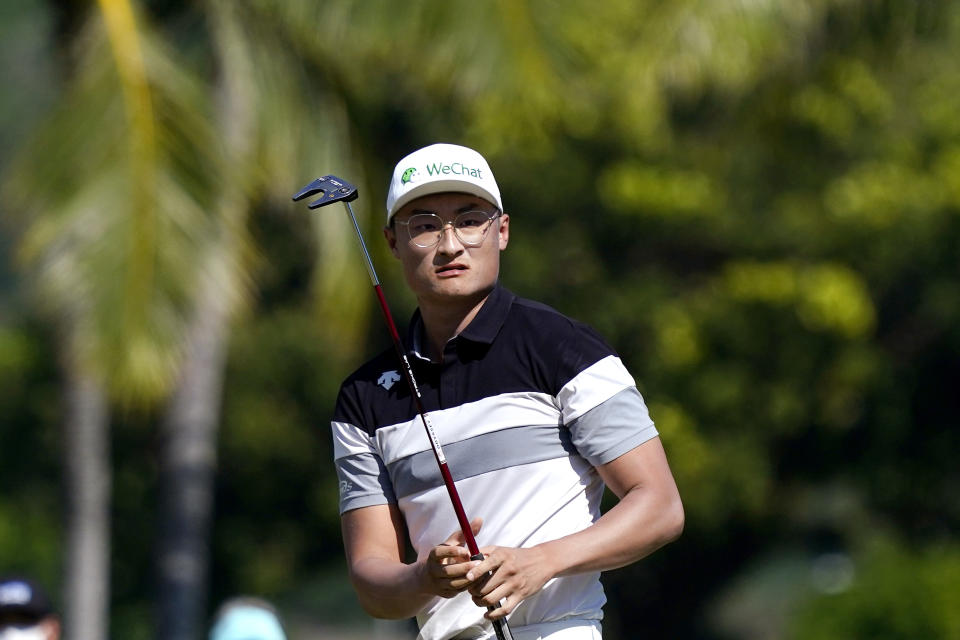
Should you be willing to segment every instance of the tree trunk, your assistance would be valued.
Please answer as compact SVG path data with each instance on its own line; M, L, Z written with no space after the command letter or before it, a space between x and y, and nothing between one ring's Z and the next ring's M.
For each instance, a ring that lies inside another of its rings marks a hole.
M108 403L102 385L92 377L81 372L75 360L68 356L64 361L65 389L64 457L67 535L64 582L64 620L65 636L71 640L103 640L108 637L110 566L110 510L112 474L110 456Z
M242 186L256 162L252 154L254 99L250 63L237 21L235 4L227 0L212 0L207 6L223 72L217 90L218 110L223 127L222 138L227 157L218 206L220 236L212 245L201 279L193 320L187 335L187 352L180 379L162 426L165 442L162 458L159 564L158 640L198 640L203 634L207 598L210 541L218 428L222 404L222 388L232 313L243 298L241 265L244 228L248 204Z
M221 396L227 334L227 303L223 292L212 277L207 277L187 339L188 350L179 382L162 423L163 447L161 456L160 537L158 548L158 640L196 640L201 637L206 609L209 563L209 541L212 515L217 433L221 406Z

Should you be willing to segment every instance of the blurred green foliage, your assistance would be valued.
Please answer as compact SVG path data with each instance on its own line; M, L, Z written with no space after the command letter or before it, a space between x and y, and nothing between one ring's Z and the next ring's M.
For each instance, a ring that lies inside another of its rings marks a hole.
M592 324L615 346L634 374L660 429L688 514L684 538L638 565L608 573L605 636L696 638L956 638L960 572L954 533L960 526L956 379L960 379L960 49L960 6L950 1L842 0L735 3L624 1L597 3L329 2L251 0L233 4L256 76L257 139L244 258L251 296L234 325L225 380L213 546L213 600L242 591L259 593L309 612L345 610L340 539L327 423L340 379L388 342L370 307L359 255L339 217L313 226L283 199L316 174L339 171L363 177L359 212L396 316L404 319L414 306L378 236L388 171L401 155L435 139L471 144L486 154L497 174L514 230L501 273L506 286ZM5 278L0 309L0 566L27 567L55 583L59 551L56 342L34 304L36 280ZM193 244L205 240L209 191L224 185L203 172L225 159L210 143L218 68L206 4L143 2L141 19L152 29L173 142L161 152L186 199L157 204L194 226L164 228L176 241L152 265L170 279L169 300L180 305ZM147 407L114 415L114 635L146 638L156 494L156 409ZM33 6L27 24L60 25L65 33L43 32L44 71L1 99L3 121L37 120L22 95L48 106L51 85L64 97L85 89L100 97L91 115L57 108L36 135L43 149L61 149L50 131L110 126L119 102L102 67L83 62L95 52L95 13L69 2ZM0 158L6 168L61 163L62 180L80 180L68 167L103 161L122 169L117 139L92 149L67 145L73 155L31 156L25 134L4 133ZM83 219L36 217L37 228L4 205L5 246L30 247L39 229L85 241ZM729 629L711 613L745 582L764 586L770 574L793 588L748 590L752 615L770 623ZM819 592L806 577L823 558L850 558L850 580ZM117 225L124 222L124 191L101 202ZM124 372L138 354L118 351L105 360ZM105 286L104 323L123 295ZM773 596L789 599L782 620L768 604Z
M59 401L55 367L50 365L55 356L48 346L49 335L26 324L12 323L0 327L0 423L0 554L0 572L27 572L50 584L56 584L61 566L59 554L62 533L59 516L60 478L60 452L56 421Z
M954 638L960 636L960 594L957 589L957 577L960 573L960 548L956 544L933 545L918 551L889 543L879 543L864 550L851 569L852 586L837 593L821 593L806 603L798 613L794 622L791 637L807 640L834 638L870 638L894 640L920 638ZM826 580L823 591L830 591L829 575Z

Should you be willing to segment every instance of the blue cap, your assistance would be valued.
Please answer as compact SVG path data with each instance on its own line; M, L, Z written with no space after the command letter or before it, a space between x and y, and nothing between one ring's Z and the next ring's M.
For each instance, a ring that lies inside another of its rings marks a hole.
M209 640L286 640L286 637L276 616L270 611L259 607L247 605L241 605L232 608L223 614L212 629Z
M0 578L0 618L10 615L18 615L28 617L38 621L54 613L51 603L46 594L38 583L27 578L10 576Z

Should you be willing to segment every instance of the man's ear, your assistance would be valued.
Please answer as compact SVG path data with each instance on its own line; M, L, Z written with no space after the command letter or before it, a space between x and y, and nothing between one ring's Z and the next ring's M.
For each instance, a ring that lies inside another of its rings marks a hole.
M397 251L397 240L395 227L387 226L383 228L384 236L392 253L395 257L399 257Z
M499 216L498 223L498 231L499 249L502 251L506 249L509 239L509 214L504 213Z

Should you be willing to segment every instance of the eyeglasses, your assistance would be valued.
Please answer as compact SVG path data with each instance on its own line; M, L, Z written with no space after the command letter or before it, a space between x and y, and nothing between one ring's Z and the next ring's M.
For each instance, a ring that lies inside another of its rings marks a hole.
M417 246L423 248L431 248L440 242L445 228L449 224L462 244L466 246L477 246L481 244L494 219L500 215L499 210L492 213L471 210L458 214L452 222L444 223L438 215L431 213L420 213L412 215L406 220L395 220L395 223L406 227L412 242Z

